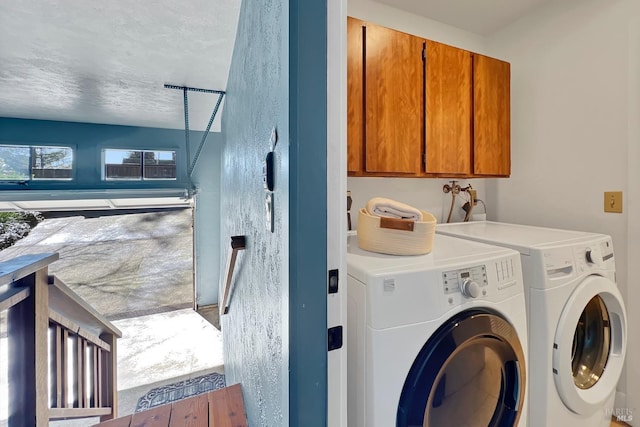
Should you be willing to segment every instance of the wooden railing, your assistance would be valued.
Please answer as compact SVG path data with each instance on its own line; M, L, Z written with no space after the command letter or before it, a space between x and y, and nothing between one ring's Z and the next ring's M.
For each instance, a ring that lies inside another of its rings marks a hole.
M58 254L25 255L0 263L0 313L6 311L8 352L8 420L10 426L48 426L49 420L91 417L100 416L103 421L117 417L116 344L121 332L56 277L48 275L48 265L58 259Z

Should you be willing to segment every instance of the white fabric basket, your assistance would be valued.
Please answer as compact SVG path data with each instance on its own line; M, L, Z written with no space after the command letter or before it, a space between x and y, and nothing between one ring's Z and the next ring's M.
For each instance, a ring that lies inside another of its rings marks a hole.
M396 255L417 255L431 253L437 220L430 212L422 211L423 221L416 221L375 216L371 215L364 209L360 209L357 228L358 244L361 249L374 252Z

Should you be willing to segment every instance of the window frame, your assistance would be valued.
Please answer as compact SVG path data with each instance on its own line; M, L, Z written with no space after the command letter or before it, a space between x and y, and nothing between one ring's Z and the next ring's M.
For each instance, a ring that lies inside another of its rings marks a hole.
M26 178L7 178L7 179L0 177L0 183L8 184L13 183L44 182L50 181L59 182L71 182L76 180L76 150L75 146L60 144L41 144L37 143L27 144L13 144L0 141L0 148L19 149L28 149L28 161L27 165L28 169ZM70 169L70 177L34 177L34 170L45 170L45 168L36 169L34 166L34 153L37 148L48 149L60 149L69 150L71 155Z
M144 182L167 181L178 181L178 150L174 149L146 149L115 147L109 148L101 148L101 180L107 182ZM139 167L139 177L109 177L107 171L107 155L109 151L118 152L135 152L140 153L140 160L137 166ZM176 157L173 165L174 169L174 176L171 178L163 177L155 178L145 177L145 154L150 152L157 153L171 153Z

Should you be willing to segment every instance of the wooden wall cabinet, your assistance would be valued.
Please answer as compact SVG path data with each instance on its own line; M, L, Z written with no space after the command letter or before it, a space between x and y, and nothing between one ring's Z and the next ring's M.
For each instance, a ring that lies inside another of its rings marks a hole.
M347 115L347 138L348 142L347 159L347 170L349 174L361 173L364 169L364 79L364 53L363 48L364 26L365 22L348 16L347 21Z
M506 62L474 53L473 60L473 91L474 95L473 138L474 167L473 174L481 176L510 176L510 64Z
M510 176L510 70L509 63L348 17L348 101L348 173L352 176L389 176L446 177Z
M423 114L424 109L422 92L424 75L423 49L425 40L408 34L349 18L348 69L348 136L349 144L348 171L381 174L418 174L421 170L421 157L424 131Z
M425 172L436 174L468 174L472 172L472 160L471 156L472 142L472 60L470 52L432 41L427 41L426 66L426 113L424 119L426 123L425 158Z

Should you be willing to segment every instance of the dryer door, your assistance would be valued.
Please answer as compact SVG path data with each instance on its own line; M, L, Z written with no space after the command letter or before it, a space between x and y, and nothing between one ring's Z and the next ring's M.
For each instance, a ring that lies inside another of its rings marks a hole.
M522 347L514 327L498 313L487 310L472 309L462 312L452 318L438 329L421 349L408 374L401 393L397 415L397 427L420 426L461 426L466 425L499 426L513 426L517 424L524 403L526 386L525 363Z
M565 305L556 330L553 352L553 376L559 395L566 406L577 414L589 414L602 409L602 404L614 392L622 370L626 348L626 315L623 300L615 283L604 277L593 275L588 277L578 285Z

